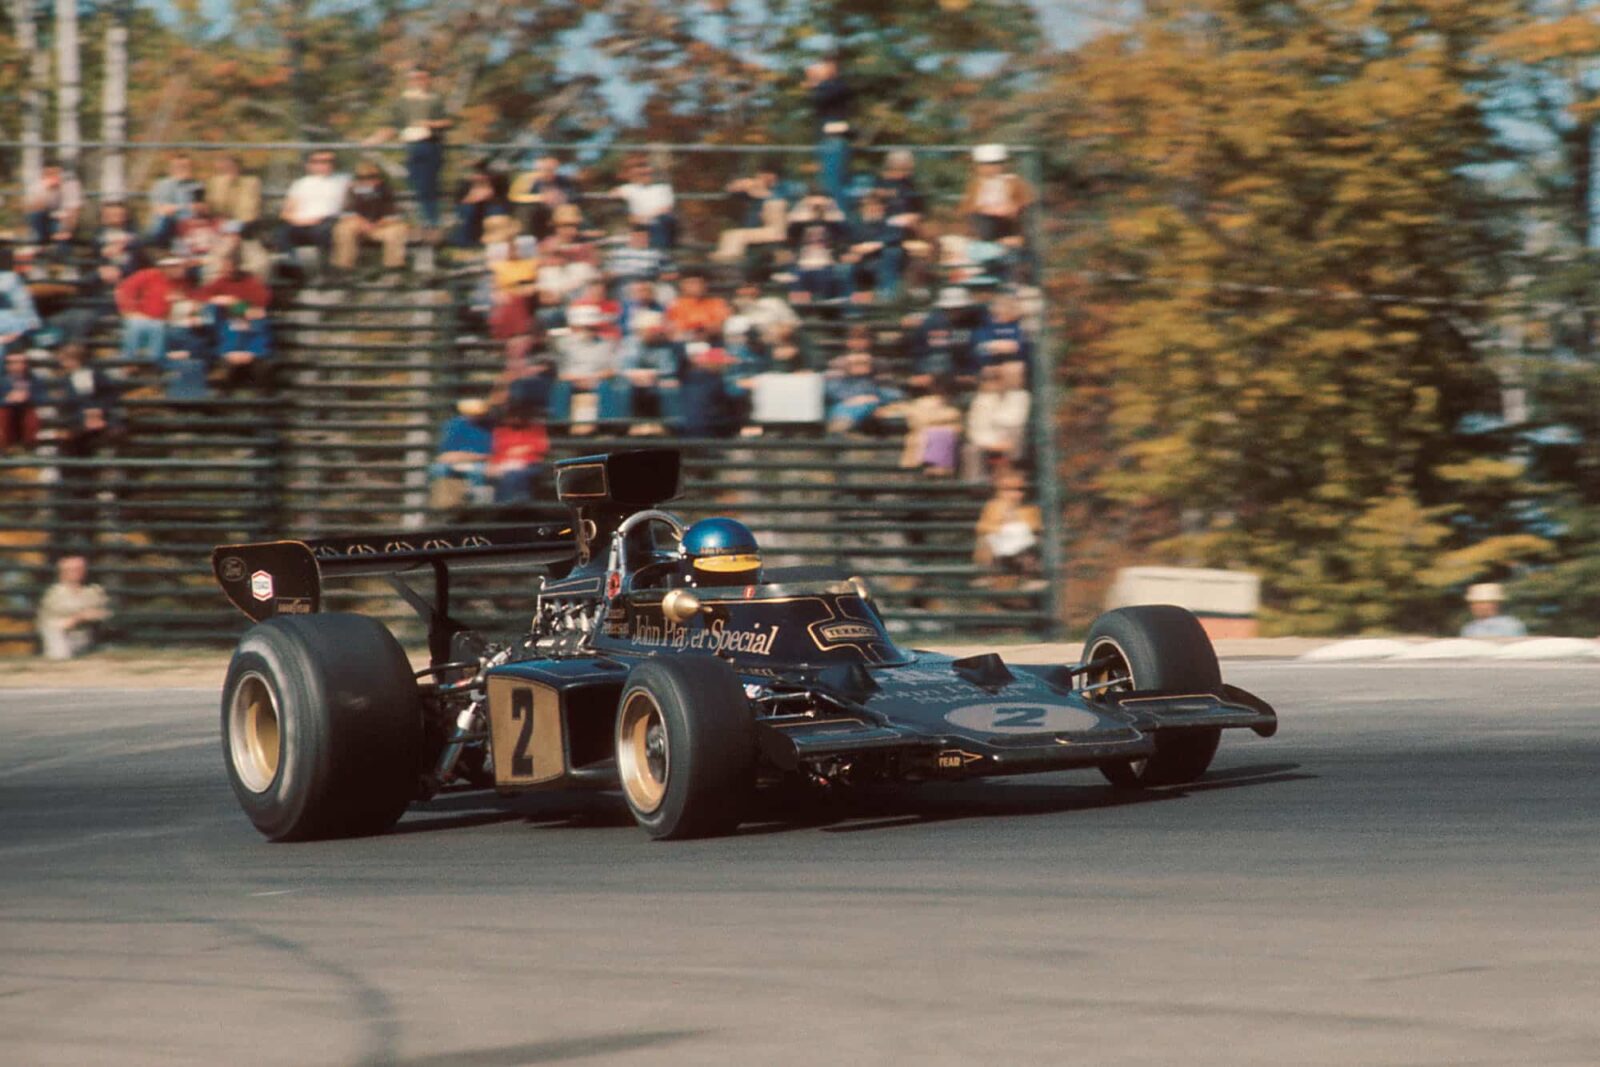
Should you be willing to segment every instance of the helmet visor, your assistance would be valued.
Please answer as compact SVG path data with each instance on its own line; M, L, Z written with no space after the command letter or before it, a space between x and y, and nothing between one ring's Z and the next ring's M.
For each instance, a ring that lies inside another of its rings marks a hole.
M694 568L701 570L720 573L738 572L756 569L760 567L760 557L755 554L730 554L702 557L694 560Z

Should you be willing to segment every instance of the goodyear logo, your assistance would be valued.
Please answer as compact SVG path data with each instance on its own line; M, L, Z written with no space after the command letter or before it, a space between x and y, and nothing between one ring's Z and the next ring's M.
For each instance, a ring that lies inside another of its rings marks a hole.
M858 623L846 622L837 622L819 626L816 631L823 641L830 643L842 643L867 640L877 640L880 635L874 627Z

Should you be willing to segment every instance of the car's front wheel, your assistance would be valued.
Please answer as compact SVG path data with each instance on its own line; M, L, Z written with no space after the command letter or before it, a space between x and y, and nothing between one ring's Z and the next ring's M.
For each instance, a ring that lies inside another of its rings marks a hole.
M652 838L665 839L712 836L733 831L746 814L754 787L756 747L753 718L735 673L725 662L707 656L674 656L648 660L633 668L623 688L617 715L615 738L616 764L624 796L636 821Z
M1084 663L1100 664L1086 676L1086 685L1097 687L1097 691L1145 689L1197 693L1217 691L1221 685L1220 666L1208 635L1192 612L1169 604L1120 608L1101 615L1092 626L1085 643ZM1108 763L1100 768L1107 780L1121 789L1182 784L1198 779L1207 770L1219 745L1219 729L1162 730L1155 733L1156 752L1146 759Z
M241 639L228 669L221 705L223 748L229 778L239 803L261 834L276 842L380 833L394 824L416 794L423 741L422 707L408 658L389 631L378 621L351 613L274 617L251 628Z

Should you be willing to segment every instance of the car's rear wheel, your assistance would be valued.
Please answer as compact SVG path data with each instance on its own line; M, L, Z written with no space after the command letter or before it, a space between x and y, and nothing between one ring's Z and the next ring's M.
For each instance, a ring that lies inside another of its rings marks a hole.
M1211 641L1194 614L1182 608L1166 604L1116 609L1097 618L1085 642L1084 663L1100 664L1085 676L1085 685L1097 692L1142 689L1214 693L1221 685L1220 667ZM1145 759L1103 764L1100 769L1109 782L1124 789L1180 784L1197 780L1208 769L1219 744L1220 730L1203 729L1156 731L1156 753Z
M630 671L619 703L615 739L617 768L624 796L637 823L654 839L702 837L731 832L746 815L754 786L756 749L753 718L735 674L728 665L712 657L680 656L647 660Z
M423 742L421 700L405 653L382 623L356 614L275 617L251 628L241 640L232 659L223 690L221 718L225 762L236 798L257 829L272 841L299 840L378 833L391 827L416 795Z

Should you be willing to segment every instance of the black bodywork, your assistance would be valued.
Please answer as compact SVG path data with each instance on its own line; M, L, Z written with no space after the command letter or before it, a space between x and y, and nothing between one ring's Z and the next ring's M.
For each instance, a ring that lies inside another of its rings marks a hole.
M480 749L499 789L616 784L613 735L619 697L631 667L650 656L718 656L739 676L754 717L763 775L832 783L862 780L952 778L1040 772L1137 760L1153 754L1159 732L1246 728L1265 738L1276 732L1276 714L1263 700L1229 685L1202 692L1118 691L1089 684L1094 664L1011 664L992 654L960 658L898 647L860 578L811 568L766 571L753 586L698 586L676 550L677 519L653 508L678 492L679 458L675 451L648 449L568 460L557 466L557 496L571 508L571 522L539 526L223 546L214 553L213 568L231 600L254 619L319 609L323 577L385 573L428 625L432 665L421 673L440 761L429 773L435 788L448 782L463 750ZM529 632L499 645L450 617L449 573L461 567L510 567L538 584ZM406 580L417 575L431 580L430 598Z

